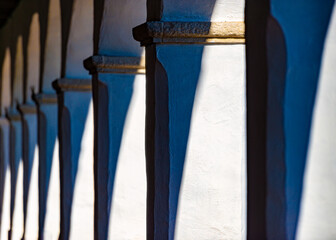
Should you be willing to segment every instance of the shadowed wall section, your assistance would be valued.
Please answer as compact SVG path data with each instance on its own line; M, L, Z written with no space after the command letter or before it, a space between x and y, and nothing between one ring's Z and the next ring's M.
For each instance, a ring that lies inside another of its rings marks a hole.
M262 1L248 2L246 6L247 36L247 88L248 122L248 232L248 239L293 239L296 235L301 203L301 196L309 142L309 137L317 87L319 79L320 66L326 33L334 0L328 1L321 5L314 1Z
M336 223L336 203L335 205L336 191L335 184L336 180L335 141L336 129L335 125L336 117L336 108L335 110L336 99L334 94L336 91L336 70L335 66L336 58L336 4L334 4L332 17L328 29L326 40L323 51L321 68L318 85L310 133L310 139L306 166L304 176L304 185L302 196L300 214L296 239L332 239L336 238L336 230L334 227Z

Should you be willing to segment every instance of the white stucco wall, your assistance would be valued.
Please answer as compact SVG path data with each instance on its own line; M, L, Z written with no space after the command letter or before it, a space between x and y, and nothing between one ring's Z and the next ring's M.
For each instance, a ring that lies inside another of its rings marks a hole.
M132 239L137 240L146 239L146 177L145 154L145 147L144 143L145 137L145 75L135 75L133 94L126 119L124 129L116 172L110 218L109 239Z
M93 160L93 138L94 140L93 131L93 104L91 99L87 116L84 130L81 141L81 150L79 156L78 163L78 167L72 205L71 219L70 238L74 240L79 239L88 240L93 238L94 206L94 193ZM65 94L72 94L69 92Z
M30 148L29 151L33 153L33 159L29 159L30 160L32 161L30 181L28 187L27 210L26 222L25 231L25 240L33 240L38 239L38 228L39 224L38 223L39 212L38 189L38 173L39 159L38 155L37 134L37 114L28 114L24 116L24 117L28 127L25 131L29 131L28 136L30 142L25 146ZM25 159L26 162L28 159Z
M245 57L245 49L243 45L204 46L201 70L193 109L188 146L184 168L184 173L180 193L179 206L176 227L175 239L242 239L245 235L245 177Z
M60 187L59 156L59 143L57 138L55 143L53 159L50 178L48 195L47 202L47 207L45 221L45 230L44 235L45 239L50 240L57 240L59 236L60 230Z
M22 160L21 160L19 165L17 179L16 191L14 203L13 225L12 228L12 239L15 240L21 240L23 234L23 230L24 226L23 225L23 164Z
M297 238L304 240L327 239L336 239L336 206L335 202L336 196L336 189L335 185L336 179L336 138L335 140L336 132L336 80L336 70L335 66L336 60L336 6L334 6L333 15L330 23L323 54L319 83L317 92L312 124L307 162L304 181L304 189L302 199Z

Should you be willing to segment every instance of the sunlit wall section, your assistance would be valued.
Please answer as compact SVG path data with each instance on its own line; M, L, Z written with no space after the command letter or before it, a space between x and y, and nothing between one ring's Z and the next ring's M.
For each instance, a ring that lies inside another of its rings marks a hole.
M335 227L336 223L336 203L335 205L336 193L335 183L336 181L336 154L335 150L336 142L335 138L336 134L336 128L335 124L336 118L336 111L335 107L336 101L336 83L335 79L336 73L335 65L336 59L336 4L333 10L333 14L329 24L329 28L324 47L319 83L315 103L315 107L313 117L307 163L304 180L304 188L302 198L297 238L302 240L325 239L336 239L336 231Z
M244 45L231 46L214 46L204 47L200 76L196 92L191 125L179 201L179 209L177 221L176 239L244 239L245 205L245 102L245 88Z
M200 63L199 75L195 92L194 103L191 118L190 128L179 198L179 202L175 235L175 239L245 239L245 207L246 203L245 146L246 136L245 125L245 44L228 44L226 45L204 45ZM194 21L229 22L244 22L244 0L235 1L219 0L212 3L208 1L190 1L190 11L185 11L187 5L179 1L168 1L163 13L164 19L183 21L192 17ZM173 58L169 61L179 61Z

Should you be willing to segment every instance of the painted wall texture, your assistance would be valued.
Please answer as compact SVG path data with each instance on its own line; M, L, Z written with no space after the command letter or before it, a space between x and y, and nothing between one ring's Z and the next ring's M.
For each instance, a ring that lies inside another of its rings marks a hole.
M0 31L0 240L137 239L159 240L248 239L336 239L335 223L336 173L335 147L336 93L335 73L336 51L336 8L334 0L327 0L323 3L310 0L236 0L21 0Z
M180 239L244 239L244 233L245 185L245 128L245 109L244 105L245 95L244 82L245 78L244 57L244 45L235 45L233 46L206 46L203 50L201 69L195 96L195 101L193 106L188 143L179 198L175 238ZM224 67L219 68L218 64Z

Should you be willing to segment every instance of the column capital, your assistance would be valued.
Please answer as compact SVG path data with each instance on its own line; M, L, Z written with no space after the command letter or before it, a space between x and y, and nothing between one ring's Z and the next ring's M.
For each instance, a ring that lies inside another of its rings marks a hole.
M154 43L159 44L169 44L173 43L184 44L238 44L245 43L245 26L244 22L174 22L150 21L133 28L133 35L134 39L140 42L141 46L149 45Z
M21 121L21 117L18 111L14 108L8 108L7 110L6 108L6 113L5 115L8 120L8 121L12 122L10 121Z
M54 86L53 87L56 91L58 93L69 91L78 91L80 92L91 91L92 88L91 79L76 79L63 78L55 80L52 84Z
M37 105L50 104L57 104L57 95L52 93L40 93L38 94L34 94L32 97L34 101Z
M37 109L36 105L30 104L22 104L17 106L17 110L23 115L30 114L35 114L37 113Z
M91 74L102 73L108 73L129 74L145 74L145 58L138 57L120 56L112 56L94 55L85 60L84 61L84 66Z

